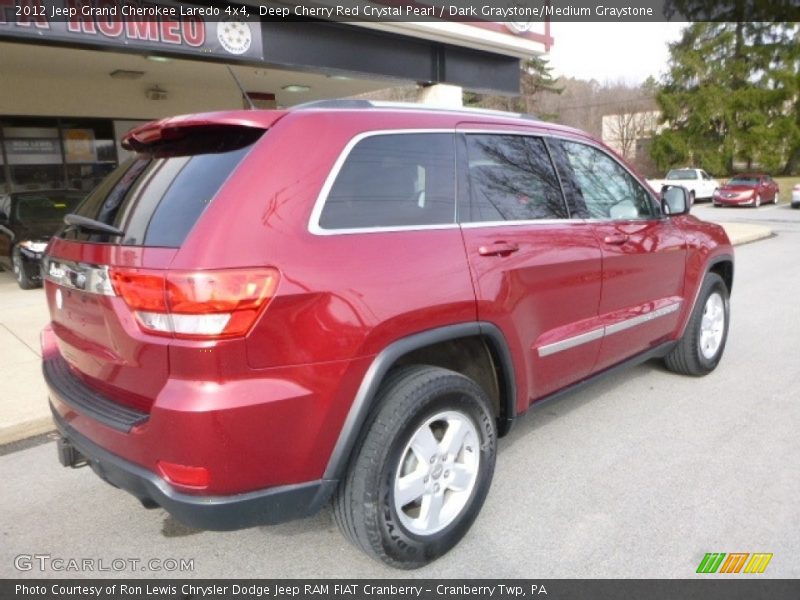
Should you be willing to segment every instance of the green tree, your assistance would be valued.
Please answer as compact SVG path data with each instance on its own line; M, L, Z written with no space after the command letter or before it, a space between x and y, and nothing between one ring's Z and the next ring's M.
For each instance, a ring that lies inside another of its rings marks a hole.
M667 126L653 141L651 155L662 170L677 165L693 164L717 174L731 173L736 162L751 167L756 164L773 172L790 168L791 157L800 151L800 81L799 77L800 53L800 29L797 22L772 22L747 20L752 15L743 8L747 3L732 1L723 17L734 20L722 22L695 22L685 29L681 40L670 45L669 72L657 89L656 98ZM690 18L702 18L701 8L709 3L688 1L671 3L674 10Z

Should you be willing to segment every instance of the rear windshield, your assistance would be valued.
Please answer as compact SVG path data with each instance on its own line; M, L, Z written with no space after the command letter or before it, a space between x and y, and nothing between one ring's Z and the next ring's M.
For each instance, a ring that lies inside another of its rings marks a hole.
M116 227L125 233L121 238L90 230L67 226L59 234L62 238L79 241L128 245L164 247L180 247L191 229L227 179L263 133L263 130L241 127L206 128L167 143L162 143L137 154L116 169L88 195L73 213Z

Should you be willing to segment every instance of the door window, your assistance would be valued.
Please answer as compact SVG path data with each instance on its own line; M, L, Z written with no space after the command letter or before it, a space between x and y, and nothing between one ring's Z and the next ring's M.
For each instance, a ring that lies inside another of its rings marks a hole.
M572 217L621 220L630 219L650 219L656 214L651 196L633 176L615 160L599 149L583 143L564 141L556 141L550 146L560 148L558 163L566 193L572 195L571 202L575 207Z
M569 217L557 176L544 143L540 138L528 136L497 134L467 134L468 176L471 201L466 215L461 215L462 222L485 222L551 219L568 219Z

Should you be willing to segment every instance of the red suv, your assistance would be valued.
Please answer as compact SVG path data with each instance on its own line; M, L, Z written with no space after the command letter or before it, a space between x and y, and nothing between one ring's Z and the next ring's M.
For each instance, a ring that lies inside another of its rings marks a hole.
M60 438L58 455L65 466L89 465L100 477L195 527L226 530L308 516L330 502L343 533L370 555L402 569L423 565L451 549L475 520L492 481L497 440L533 404L623 366L662 356L672 371L699 376L714 370L722 355L728 329L734 253L722 228L687 215L687 191L675 186L659 197L608 148L579 131L507 113L391 106L363 101L331 101L283 111L240 111L175 117L145 125L127 135L123 145L136 152L83 201L48 247L44 268L51 323L43 332L43 369Z

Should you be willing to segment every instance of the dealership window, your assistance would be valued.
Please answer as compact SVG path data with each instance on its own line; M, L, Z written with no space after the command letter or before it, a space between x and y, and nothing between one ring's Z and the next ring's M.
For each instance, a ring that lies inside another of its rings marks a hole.
M87 192L97 185L117 164L117 153L112 121L104 119L37 118L19 117L0 117L0 141L3 159L0 163L0 190L15 191L61 188L67 187Z
M6 191L6 180L5 155L3 144L0 144L0 195Z
M60 128L62 136L66 171L67 187L87 192L94 188L117 164L117 160L113 126L112 122L106 120L60 119Z

